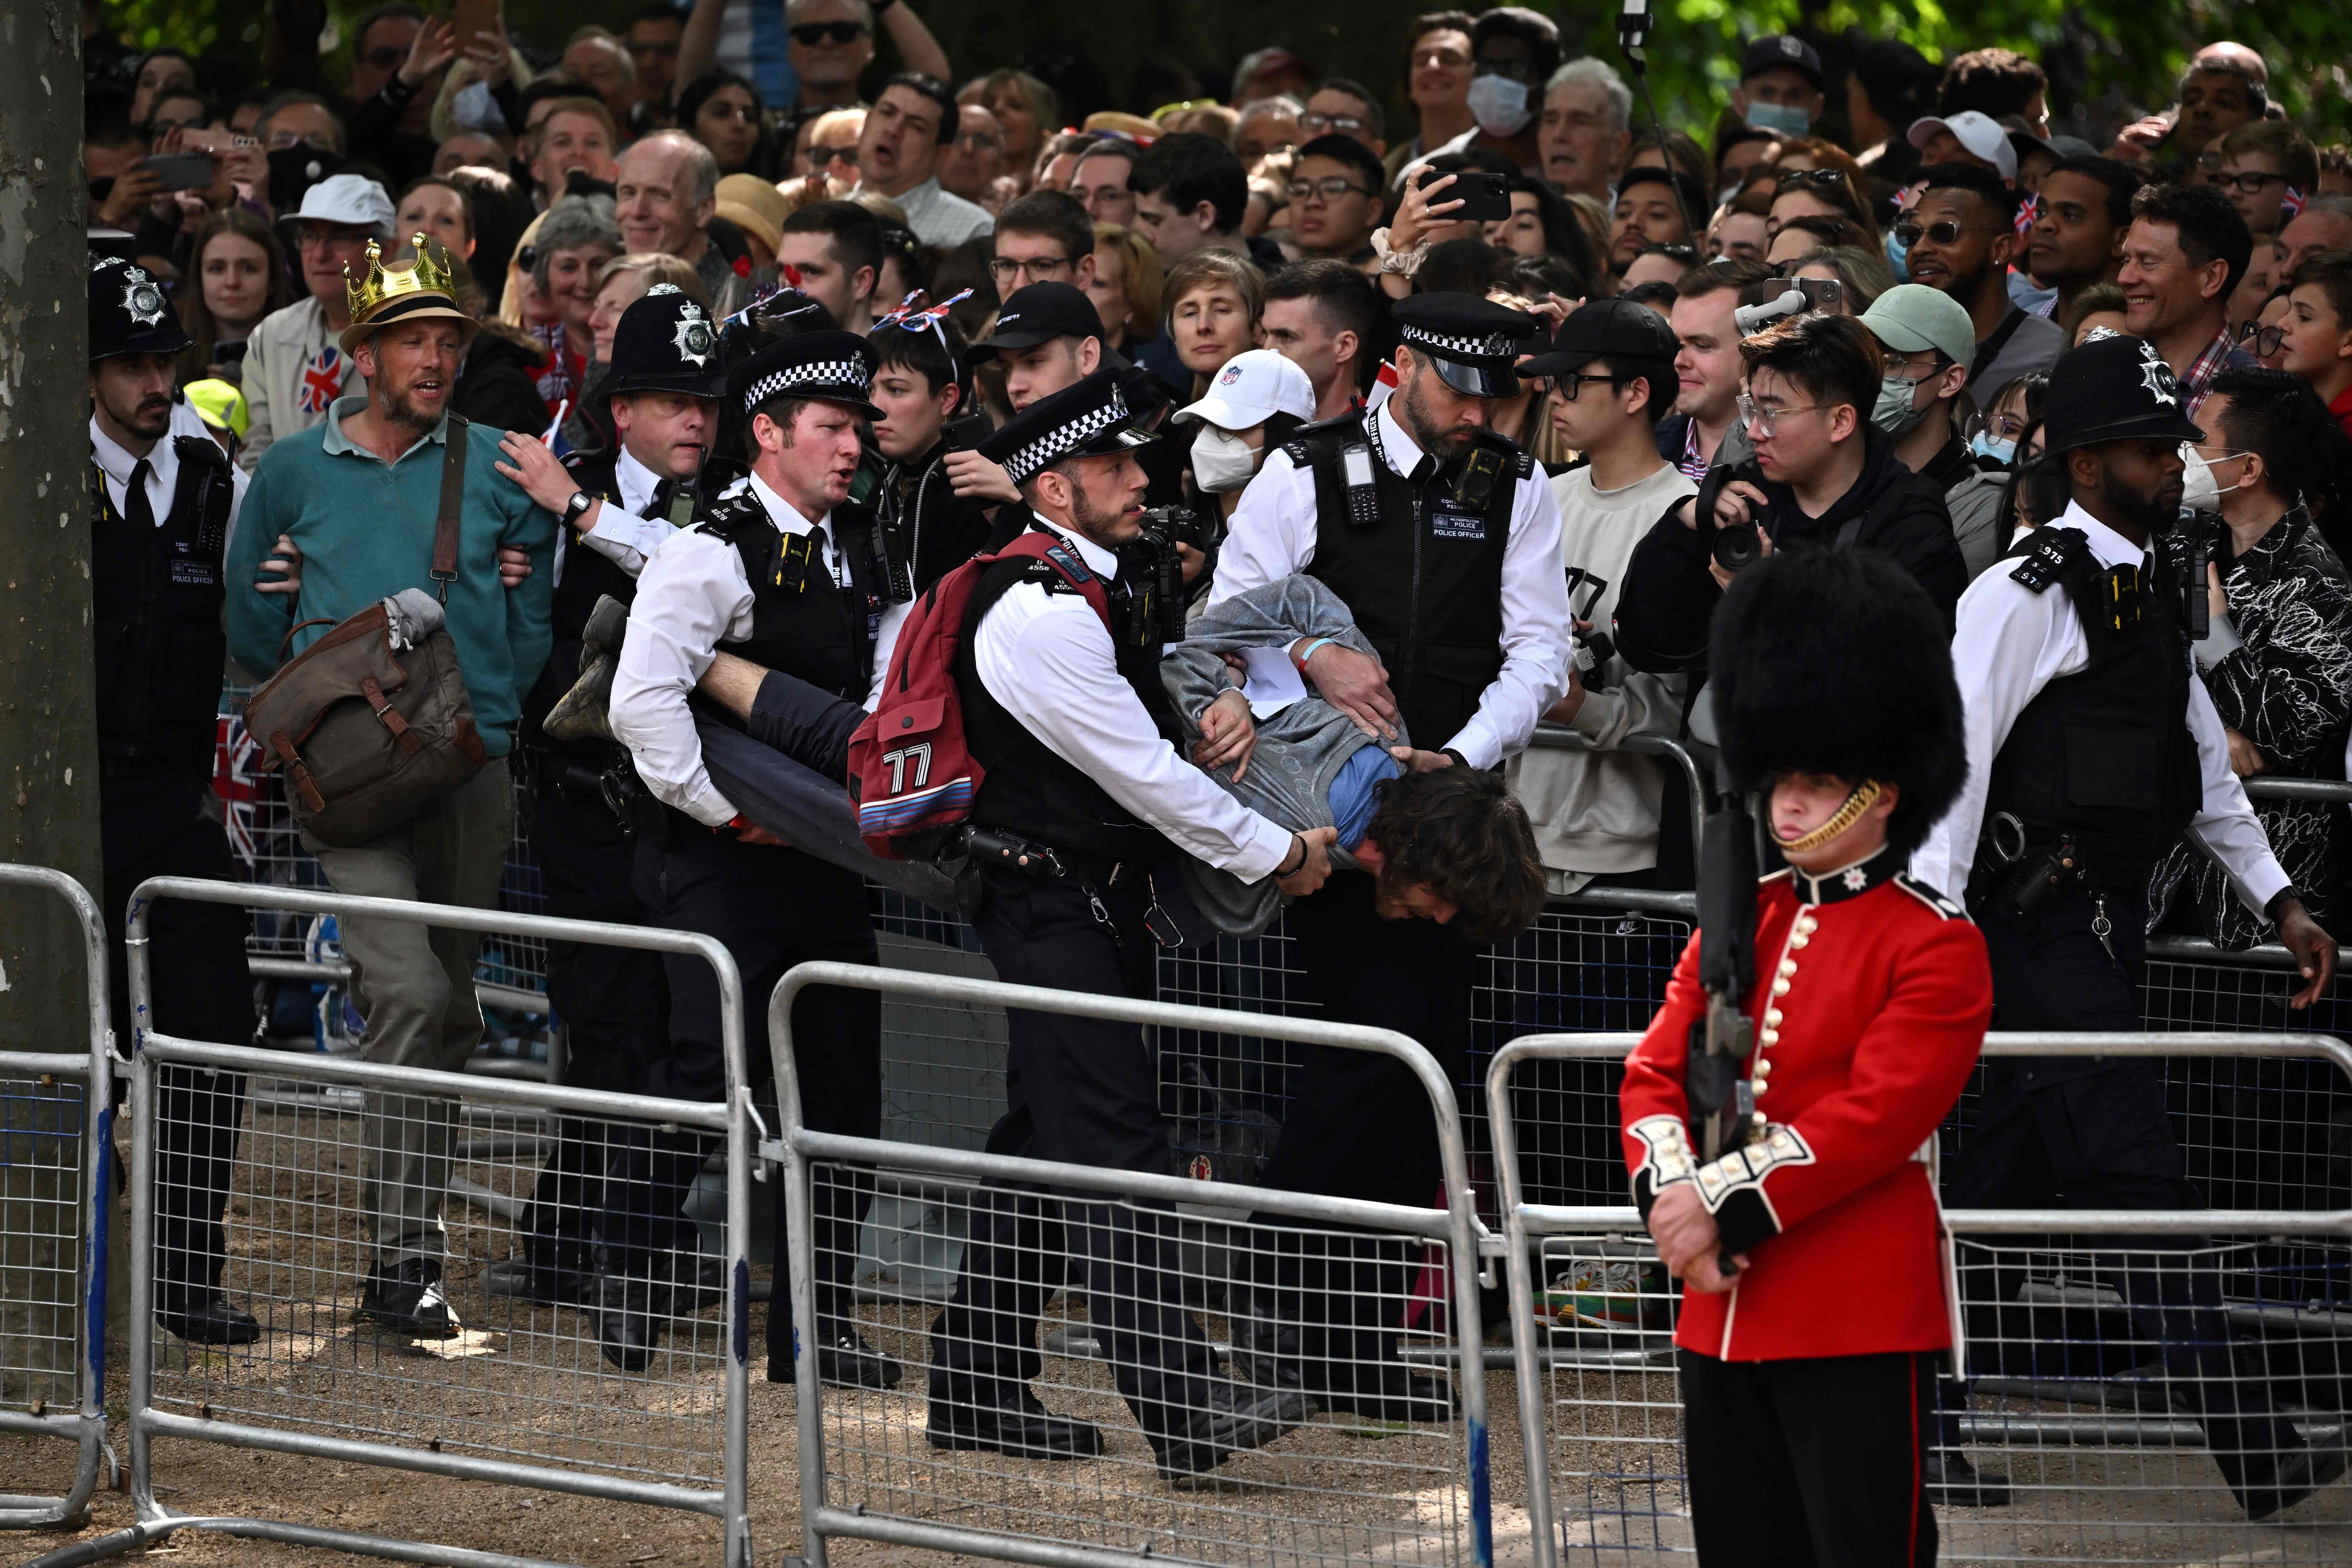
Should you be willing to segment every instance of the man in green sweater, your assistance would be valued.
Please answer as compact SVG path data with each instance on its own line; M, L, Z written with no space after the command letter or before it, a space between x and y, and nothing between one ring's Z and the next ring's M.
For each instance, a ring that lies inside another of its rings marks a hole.
M493 908L512 827L507 758L520 706L549 654L555 520L497 471L497 434L450 419L447 403L473 321L457 310L437 266L382 269L372 248L369 277L352 288L352 323L341 337L368 385L368 395L337 400L324 424L279 440L257 467L230 551L234 583L223 613L232 658L255 678L266 677L336 622L408 587L440 595L430 571L444 461L462 434L464 474L457 578L446 585L446 614L488 763L467 784L373 842L346 848L303 839L338 893ZM441 1196L446 1185L452 1102L370 1095L369 1207L374 1263L362 1286L362 1310L396 1333L430 1339L455 1335L459 1325L443 1293ZM366 1060L447 1070L460 1069L480 1038L482 1022L472 979L480 937L410 924L349 919L339 929L367 1026ZM281 534L301 550L300 586L293 595L265 595L253 587L261 558ZM523 551L534 570L511 590L500 579L499 550Z

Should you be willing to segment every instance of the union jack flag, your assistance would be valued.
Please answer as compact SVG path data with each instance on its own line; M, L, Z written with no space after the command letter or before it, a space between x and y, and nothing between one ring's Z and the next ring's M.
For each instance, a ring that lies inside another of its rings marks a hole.
M224 806L224 826L233 852L248 867L257 867L262 856L257 835L262 830L260 816L268 803L268 793L258 766L262 749L247 730L240 714L229 714L219 717L213 791Z
M338 348L331 345L305 363L301 377L297 404L304 414L324 415L334 400L341 395L347 367Z
M2021 236L2029 235L2037 221L2041 208L2039 194L2029 194L2021 205L2014 224L2016 233Z
M2303 212L2307 198L2305 193L2289 184L2285 188L2280 207L2283 219L2290 219Z

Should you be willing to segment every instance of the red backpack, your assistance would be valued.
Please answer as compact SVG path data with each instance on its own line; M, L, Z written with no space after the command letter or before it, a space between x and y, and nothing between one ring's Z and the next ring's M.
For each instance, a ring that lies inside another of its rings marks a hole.
M1006 559L1043 560L1087 601L1109 627L1109 606L1102 584L1072 550L1052 533L1031 530L995 553L977 555L941 576L912 608L895 644L879 703L851 736L845 778L865 844L877 858L893 860L932 859L951 828L967 820L986 773L968 748L955 669L974 597L989 567Z

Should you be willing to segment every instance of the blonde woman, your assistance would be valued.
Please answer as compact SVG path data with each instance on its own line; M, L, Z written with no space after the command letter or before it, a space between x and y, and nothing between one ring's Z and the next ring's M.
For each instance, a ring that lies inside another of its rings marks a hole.
M1015 182L1021 194L1029 190L1039 147L1043 138L1060 127L1060 110L1055 93L1044 81L1025 72L1011 68L995 70L965 85L958 93L959 103L976 103L991 111L997 121L1003 139L1002 168Z
M1165 321L1182 365L1193 374L1192 401L1205 395L1212 377L1234 356L1260 344L1265 278L1256 266L1238 255L1223 250L1199 249L1185 255L1168 273L1164 283Z
M1097 222L1094 226L1096 269L1087 291L1103 322L1106 346L1123 353L1159 335L1163 290L1163 267L1156 248L1138 232L1120 225Z

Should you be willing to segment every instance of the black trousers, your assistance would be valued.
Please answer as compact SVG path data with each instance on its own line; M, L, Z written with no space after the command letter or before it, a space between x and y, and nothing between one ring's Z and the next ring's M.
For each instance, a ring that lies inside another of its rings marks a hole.
M172 1063L156 1074L153 1297L158 1310L174 1311L192 1295L217 1289L226 1257L222 1222L244 1103L245 1076ZM236 875L217 805L205 773L194 771L161 778L106 779L101 789L102 903L110 937L112 1006L118 1039L127 1046L135 1021L130 1010L124 936L129 899L140 883L155 875L235 880ZM166 900L152 907L147 922L154 1029L182 1037L241 1046L252 1044L257 1015L247 962L245 917L236 907Z
M1954 1207L2162 1210L2203 1207L2169 1122L2164 1083L2149 1058L1998 1058L1987 1062L1978 1115L1948 1173L1946 1201ZM2250 1456L2264 1470L2273 1454L2303 1446L2260 1386L2238 1381L2216 1271L2191 1260L2202 1239L2152 1236L2129 1237L2130 1255L2103 1258L2136 1329L2158 1346L2177 1398L2194 1409L2205 1426L2210 1448L2232 1489L2241 1489ZM2092 900L2072 889L2027 917L1996 898L1979 911L1996 991L1995 1028L2013 1030L2133 1030L2139 1026L2136 977L2145 960L2146 901L2128 890L2107 893L2113 958L2092 933ZM1972 1359L2021 1374L2059 1370L2031 1364L2038 1345L2065 1342L2055 1308L2035 1311L2016 1302L2021 1268L1964 1271ZM1948 1412L1958 1404L1948 1389L1938 1399Z
M1290 905L1288 915L1309 997L1334 1020L1399 1030L1428 1047L1451 1081L1460 1083L1466 1069L1475 947L1429 920L1384 920L1377 913L1370 874L1335 873L1318 893ZM1434 1115L1427 1093L1411 1071L1392 1058L1336 1047L1294 1047L1291 1105L1261 1179L1270 1188L1428 1207L1437 1192L1442 1170ZM1408 1270L1417 1245L1328 1234L1286 1235L1272 1264L1276 1320L1297 1326L1308 1387L1332 1387L1336 1368L1394 1359ZM1293 1223L1267 1217L1278 1229Z
M660 927L710 935L725 945L741 973L750 1078L755 1085L772 1077L766 1008L776 985L792 967L816 959L876 964L879 958L860 877L791 848L750 846L680 825L665 846L641 837L635 863L637 894ZM815 1130L873 1138L880 1131L880 999L877 993L818 987L801 995L791 1016L798 1081L806 1124ZM691 1247L679 1208L714 1143L705 1133L636 1128L608 1174L602 1235L611 1268L633 1275L649 1268L652 1255ZM646 1092L688 1100L719 1101L725 1092L719 994L716 973L698 957L663 955L668 998L668 1049L647 1066ZM815 1186L816 1297L820 1317L843 1316L870 1183L824 1174ZM789 1375L793 1330L785 1204L778 1203L773 1237L778 1270L766 1328L772 1376Z
M961 1272L952 1298L932 1323L930 1395L934 1405L1018 1409L1043 1364L1034 1344L1039 1313L1075 1268L1083 1281L1093 1327L1105 1341L1118 1390L1154 1444L1182 1429L1189 1412L1205 1404L1214 1368L1211 1349L1183 1298L1174 1215L1079 1192L1051 1193L992 1181L976 1194ZM1163 1174L1171 1164L1153 1059L1139 1026L1015 1010L1009 1013L1008 1110L989 1133L989 1152ZM1145 896L1058 881L992 884L977 925L983 950L1004 982L1132 997L1151 996L1155 945L1144 927Z
M1702 1563L1751 1563L1762 1568L1926 1568L1937 1559L1937 1529L1923 1485L1920 1430L1936 1355L1905 1352L1748 1363L1725 1362L1684 1349L1676 1353L1682 1383L1691 1513L1696 1554Z
M555 942L546 961L549 1002L566 1030L565 1086L622 1093L644 1093L651 1063L667 1051L667 983L660 953L577 942ZM656 923L635 892L635 845L604 802L560 783L560 762L541 761L537 773L531 837L551 917L642 925ZM520 1227L547 1264L583 1268L604 1205L604 1178L614 1142L605 1122L562 1117Z

